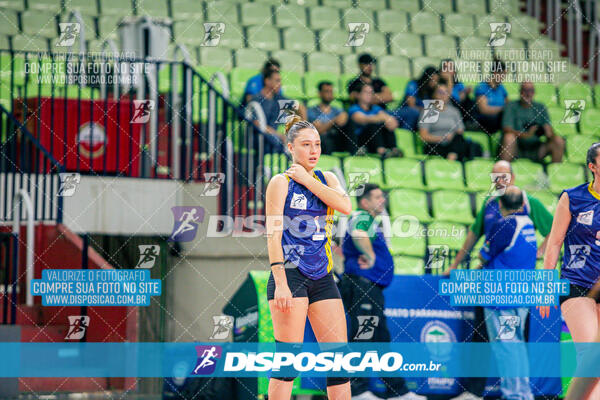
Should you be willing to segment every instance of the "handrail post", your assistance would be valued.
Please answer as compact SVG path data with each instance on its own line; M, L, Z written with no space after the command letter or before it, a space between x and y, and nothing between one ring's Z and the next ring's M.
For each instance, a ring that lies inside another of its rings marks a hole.
M20 219L22 203L25 203L27 218L26 255L26 276L27 280L26 291L26 302L27 306L33 306L33 297L28 286L33 278L34 238L34 213L32 201L28 193L23 189L19 189L13 199L13 217L12 232L16 240L18 239L20 223ZM13 305L15 304L16 294L15 285L13 285ZM15 213L15 209L18 209L17 213Z
M207 156L210 157L214 153L216 144L216 126L217 122L216 111L216 97L215 90L209 88L208 120L208 152ZM226 79L222 72L217 71L210 78L209 82L212 86L216 78L221 85L223 98L229 100L229 87Z

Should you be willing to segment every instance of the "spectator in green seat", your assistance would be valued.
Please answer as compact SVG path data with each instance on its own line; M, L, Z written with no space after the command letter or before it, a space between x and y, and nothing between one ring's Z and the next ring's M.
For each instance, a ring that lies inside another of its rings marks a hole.
M460 111L464 120L471 117L469 111L474 104L469 95L471 91L471 87L468 87L458 80L456 70L456 65L452 59L445 59L440 62L439 72L440 80L445 80L451 95L450 99L455 107Z
M439 83L433 95L433 101L426 100L425 108L421 113L419 121L419 131L420 137L424 142L424 154L437 155L452 160L458 160L463 161L469 157L469 144L465 139L463 135L464 131L464 126L461 114L453 105L450 99L450 91L447 83Z
M508 94L505 88L502 84L505 76L506 67L504 62L496 58L491 65L491 70L488 79L478 85L475 90L475 103L474 118L479 129L491 135L501 129L502 114L505 106L508 102Z
M343 109L332 106L331 103L334 99L333 84L328 81L323 81L318 84L319 95L321 103L307 109L307 120L312 123L318 131L321 137L321 150L322 154L331 154L332 151L342 151L347 148L346 143L349 134L345 130L348 120L348 115Z
M360 74L348 83L348 90L350 99L353 103L357 101L355 93L350 89L355 81L359 81L364 83L369 84L373 87L374 93L372 100L372 105L377 105L383 109L386 109L387 104L393 101L392 93L385 81L373 75L374 67L376 63L376 59L367 53L362 53L358 59L358 65L360 70Z
M520 99L510 102L505 108L502 120L503 137L500 158L509 161L518 156L525 157L540 163L546 155L550 154L553 162L557 163L561 162L565 148L565 142L563 138L557 135L552 128L546 107L542 104L534 101L535 88L533 82L522 82L520 90Z
M406 86L404 98L400 107L391 113L396 117L400 128L416 131L420 113L423 109L424 105L423 100L431 99L439 80L439 74L437 69L433 66L427 66L424 70L421 76L416 80L410 81Z
M280 71L280 64L275 58L269 58L265 63L260 73L252 77L247 81L242 99L242 105L246 104L250 101L252 97L256 95L263 89L264 85L263 78L267 71L271 70ZM283 96L283 92L280 86L279 90L279 94Z

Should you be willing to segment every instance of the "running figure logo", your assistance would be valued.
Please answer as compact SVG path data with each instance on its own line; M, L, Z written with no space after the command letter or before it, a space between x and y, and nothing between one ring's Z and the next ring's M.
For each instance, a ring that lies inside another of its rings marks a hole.
M233 328L233 324L234 320L232 316L224 315L217 316L213 316L214 328L212 334L209 338L210 339L218 340L227 339L232 328Z
M77 186L80 182L81 177L79 173L59 173L60 185L58 191L57 196L65 197L69 197L74 195Z
M140 245L138 246L140 254L139 260L135 267L136 268L151 268L153 267L158 256L160 252L160 245Z
M300 259L304 254L304 246L299 244L295 245L286 245L288 244L282 246L284 259L285 263L289 262L295 265L299 265Z
M204 187L201 196L216 196L219 194L221 186L225 180L225 173L205 173L204 176L206 183Z
M500 46L504 45L508 36L511 31L511 23L490 23L490 28L491 32L490 37L487 46L494 47Z
M366 38L366 36L370 30L370 24L365 22L363 23L348 23L349 38L345 45L346 46L355 47L362 46Z
M80 23L74 22L76 23L59 23L60 30L61 34L56 44L56 47L68 47L73 45L75 41L81 30Z
M560 123L573 124L579 122L582 113L585 108L586 104L586 100L564 100L565 104L565 113Z
M294 115L296 110L298 110L299 106L299 102L296 100L289 100L283 99L285 100L278 100L279 109L279 113L276 120L275 119L275 124L285 124L290 117Z
M154 110L154 100L134 100L134 113L133 117L129 123L142 124L147 123L149 120L151 115L151 111Z
M85 335L86 331L89 326L90 318L89 316L68 316L69 322L69 329L67 334L64 340L78 340L82 339Z
M428 245L428 258L426 266L426 269L438 269L443 268L445 259L449 256L449 245Z
M574 269L583 268L586 262L587 256L589 256L591 249L589 245L569 245L570 254L570 258L566 268Z
M204 27L205 33L203 41L200 46L210 47L214 47L218 45L221 37L224 33L225 29L225 24L220 22L215 23L213 22L204 23Z
M175 219L174 224L173 231L168 240L168 241L183 242L188 242L193 240L197 233L199 223L203 222L204 214L204 207L177 206L171 208Z
M357 316L358 322L358 329L356 334L353 340L369 340L373 337L375 330L378 326L379 318L378 316Z
M514 338L516 332L516 328L520 325L520 316L512 316L500 315L499 317L500 327L498 339L503 340L510 340Z
M483 196L502 196L504 193L507 187L510 183L511 177L511 173L490 173L491 183L490 189Z
M440 113L443 107L443 101L438 99L434 100L423 100L424 107L420 121L422 123L435 123L438 121Z
M222 354L222 346L205 346L196 346L196 351L198 356L197 360L197 364L192 374L195 375L206 375L211 374L215 371L216 367L216 360L220 358Z
M350 172L348 175L348 195L353 196L359 196L363 194L365 185L369 181L370 175L368 172Z

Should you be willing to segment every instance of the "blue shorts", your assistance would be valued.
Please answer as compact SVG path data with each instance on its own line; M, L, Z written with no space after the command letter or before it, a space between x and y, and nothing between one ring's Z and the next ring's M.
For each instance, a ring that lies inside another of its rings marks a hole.
M320 300L331 299L341 299L341 296L331 272L319 279L313 280L304 275L296 268L285 268L287 282L293 297L308 297L310 304ZM267 288L267 299L270 300L274 299L275 285L273 274L271 271L268 281Z

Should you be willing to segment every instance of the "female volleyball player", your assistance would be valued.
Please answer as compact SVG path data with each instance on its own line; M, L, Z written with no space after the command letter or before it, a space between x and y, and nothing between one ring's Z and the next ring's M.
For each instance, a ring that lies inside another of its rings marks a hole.
M564 190L561 195L556 210L544 260L544 267L554 270L564 241L564 252L561 269L561 279L567 279L570 284L570 294L560 298L561 310L574 342L593 342L599 339L600 307L596 289L600 270L600 143L594 143L587 152L587 165L593 175L592 182ZM596 378L577 378L571 382L566 399L600 399L600 389L596 383ZM584 345L578 345L577 350L577 359L580 366L589 366ZM540 307L541 317L547 317L550 307Z
M331 243L332 217L335 209L346 215L351 213L351 202L334 174L314 169L320 157L320 135L314 126L295 115L286 125L287 147L292 156L293 163L285 173L276 175L270 180L266 192L266 209L269 259L271 264L271 272L268 282L267 293L273 324L275 342L303 342L305 322L308 317L318 342L347 342L346 320L342 300L331 271L333 266ZM279 378L271 377L267 395L274 400L290 399L294 377ZM327 377L327 391L329 399L344 400L351 398L349 378Z

